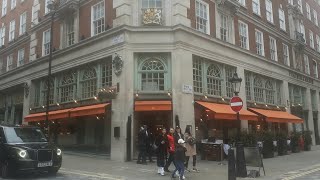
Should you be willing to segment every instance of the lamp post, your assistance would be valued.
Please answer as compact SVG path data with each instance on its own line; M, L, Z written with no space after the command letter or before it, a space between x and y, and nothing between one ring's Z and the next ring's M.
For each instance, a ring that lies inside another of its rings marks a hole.
M245 163L244 149L243 145L240 141L241 126L240 115L238 111L236 114L238 126L237 129L236 148L236 176L239 177L247 177L246 162ZM235 96L239 96L240 89L242 80L242 78L238 77L238 73L234 73L233 77L229 78L229 82L233 83L232 84Z
M48 69L47 84L46 102L46 125L47 133L49 138L49 142L51 142L50 128L49 117L50 94L50 90L51 72L51 68L53 44L53 30L54 20L56 12L57 6L57 2L55 1L49 1L47 7L50 10L51 14L51 18L50 35L50 39L49 56L49 61L48 59L49 65Z

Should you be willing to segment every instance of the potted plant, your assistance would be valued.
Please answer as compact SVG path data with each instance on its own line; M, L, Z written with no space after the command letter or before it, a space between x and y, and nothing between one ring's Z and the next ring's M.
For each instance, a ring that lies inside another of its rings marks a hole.
M287 137L286 133L282 132L280 132L276 134L277 145L278 153L279 156L286 155L287 153Z
M310 131L304 131L303 133L304 145L304 149L305 151L309 151L311 150L312 142L312 136L311 138L312 132Z
M300 152L299 144L300 136L301 138L301 133L297 132L293 132L291 135L291 149L292 153L296 153Z
M263 131L262 137L263 145L262 149L262 153L264 158L270 158L274 157L274 145L273 143L274 139L274 135L270 132L266 132L268 131L264 132Z

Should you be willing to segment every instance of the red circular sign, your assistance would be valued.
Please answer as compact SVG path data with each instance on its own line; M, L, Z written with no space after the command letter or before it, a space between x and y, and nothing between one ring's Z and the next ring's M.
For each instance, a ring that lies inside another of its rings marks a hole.
M241 98L237 96L233 97L232 98L230 101L230 105L232 110L236 112L238 112L242 109L243 105L243 102Z

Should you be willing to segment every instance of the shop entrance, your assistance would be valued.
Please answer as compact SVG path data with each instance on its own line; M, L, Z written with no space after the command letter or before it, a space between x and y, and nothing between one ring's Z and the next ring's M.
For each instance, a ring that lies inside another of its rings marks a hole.
M140 129L143 125L147 125L152 138L153 139L158 136L162 129L164 128L168 129L168 128L172 127L172 111L138 111L140 112L135 112L134 131L134 140L135 144L134 149L133 148L135 157L137 157L138 150L136 145L138 145L138 134Z

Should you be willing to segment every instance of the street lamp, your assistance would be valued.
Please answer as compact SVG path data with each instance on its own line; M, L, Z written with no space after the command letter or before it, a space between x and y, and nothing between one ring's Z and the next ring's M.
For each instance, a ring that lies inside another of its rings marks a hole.
M241 133L240 135L241 130L241 126L240 115L238 111L236 114L237 115L237 119L238 125L237 129L236 148L236 176L239 177L247 177L246 162L245 163L244 149L243 145L240 141L240 139ZM240 89L242 80L242 77L241 79L235 71L233 77L229 78L229 82L233 83L232 84L235 96L239 96Z
M52 52L53 50L53 31L54 19L56 12L57 6L57 2L52 0L48 2L47 8L50 10L51 14L51 18L50 35L50 39L49 56L49 61L48 59L49 65L48 69L47 84L46 102L46 125L49 142L51 142L50 128L49 117L49 108L50 102L49 104L50 98L50 90L51 72Z

